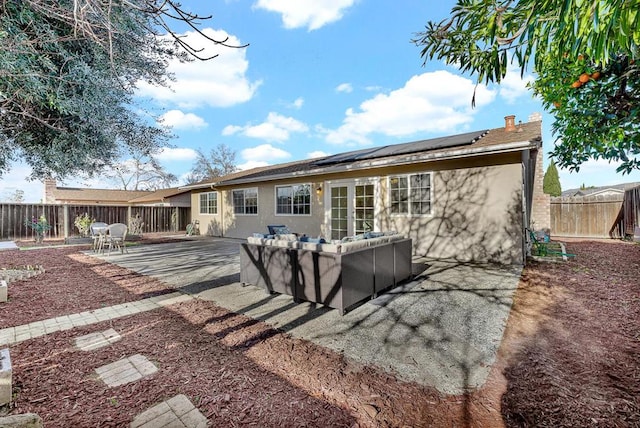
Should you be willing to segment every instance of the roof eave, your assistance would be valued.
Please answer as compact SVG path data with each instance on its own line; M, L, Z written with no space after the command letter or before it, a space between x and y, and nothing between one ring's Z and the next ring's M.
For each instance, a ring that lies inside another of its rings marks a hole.
M214 182L209 182L211 183L202 183L183 186L178 187L179 190L192 190L208 188L212 188L218 183Z
M538 148L538 143L534 141L521 141L517 142L507 143L471 148L465 148L444 152L435 153L431 152L425 152L408 157L400 158L373 159L368 161L358 161L356 166L352 163L344 165L334 165L309 171L303 171L286 173L260 177L258 180L254 179L242 179L230 180L225 182L215 183L216 186L228 186L242 184L255 183L259 181L274 181L297 176L315 176L338 172L346 170L354 171L411 164L415 163L456 159L491 154L498 154L524 150L529 149Z

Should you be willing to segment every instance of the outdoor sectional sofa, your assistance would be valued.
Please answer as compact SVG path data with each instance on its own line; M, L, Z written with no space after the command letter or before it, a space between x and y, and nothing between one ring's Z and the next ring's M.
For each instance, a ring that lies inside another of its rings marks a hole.
M240 281L245 284L252 284L264 288L271 293L279 293L293 296L295 302L310 301L338 309L342 315L351 307L411 277L412 241L399 234L388 234L383 236L357 240L351 242L329 243L303 242L289 236L285 237L276 236L272 239L255 237L248 238L246 243L241 243L240 256L241 269Z

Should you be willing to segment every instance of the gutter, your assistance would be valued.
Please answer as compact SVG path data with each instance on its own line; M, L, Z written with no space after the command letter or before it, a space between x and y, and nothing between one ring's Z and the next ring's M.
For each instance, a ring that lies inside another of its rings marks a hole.
M416 154L408 157L388 159L374 159L367 161L357 161L357 165L350 163L346 165L331 166L315 169L311 171L302 171L279 174L251 179L238 179L209 184L212 186L217 185L223 186L279 180L299 176L315 176L344 171L355 171L392 166L398 166L430 161L447 160L478 156L485 154L499 154L520 151L529 148L535 148L539 145L530 141L519 141L521 142L506 143L482 147L470 148L464 148L452 151L436 153L428 153Z
M213 183L205 183L195 184L183 186L178 187L179 190L189 190L207 188L212 188L214 187L216 183L211 182Z

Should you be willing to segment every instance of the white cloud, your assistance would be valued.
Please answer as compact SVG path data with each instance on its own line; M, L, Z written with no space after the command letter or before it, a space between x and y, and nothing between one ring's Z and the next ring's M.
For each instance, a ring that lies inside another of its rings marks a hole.
M290 153L286 151L268 144L263 144L255 147L245 149L240 152L240 156L247 161L268 163L269 161L282 160L292 157Z
M583 185L588 186L597 186L595 187L634 182L640 182L640 172L635 171L630 174L623 175L615 171L620 164L603 159L597 160L588 160L581 165L579 172L571 172L567 169L562 169L558 166L558 172L561 184L562 190L566 190L579 188Z
M165 161L194 161L197 157L197 153L194 149L188 148L176 148L164 147L156 157L158 160Z
M44 195L44 185L42 181L28 181L27 178L32 174L32 169L27 165L20 163L15 163L11 165L11 170L4 174L0 179L0 189L3 189L0 193L0 202L14 194L18 190L22 190L24 193L24 201L29 203L40 202Z
M302 107L304 103L304 99L301 97L299 97L293 102L292 107L298 109L302 108Z
M183 34L183 40L196 49L203 49L199 56L211 56L215 54L220 54L216 58L206 61L195 60L190 62L181 62L172 59L167 70L175 75L176 80L169 83L171 88L152 86L145 82L139 82L139 95L169 104L176 105L182 108L193 108L206 105L213 107L225 107L235 105L250 100L262 81L250 81L246 75L248 64L246 57L246 49L229 48L213 44L194 31ZM205 28L202 32L215 40L223 40L229 36L227 44L234 45L242 44L236 36L230 35L224 31Z
M369 134L376 133L391 136L407 136L420 132L451 132L460 126L470 123L478 109L494 100L496 92L480 84L476 89L476 108L472 110L471 103L475 83L469 79L444 71L436 71L414 76L401 88L387 93L379 94L363 102L358 111L350 108L346 111L342 126L334 130L326 130L326 140L333 144L370 144Z
M309 128L306 124L290 117L286 117L270 111L265 122L257 125L247 125L243 126L231 125L226 126L222 131L222 135L227 136L240 133L244 136L269 141L283 142L290 138L291 133L298 132L307 132Z
M336 87L336 92L339 92L350 93L353 91L353 87L352 86L350 83L342 83Z
M207 127L208 125L204 119L192 113L185 113L179 110L170 110L160 116L161 123L167 126L177 129L201 129Z
M310 158L318 158L323 157L331 155L330 154L323 151L317 150L315 151L314 151L307 153L307 157Z
M286 0L258 0L253 7L281 14L284 27L288 29L307 27L308 31L316 30L326 25L339 20L343 17L344 12L356 2L356 0L325 0L321 1L311 0L298 0L294 1Z
M522 78L520 75L520 70L510 66L504 78L498 86L500 96L509 104L514 104L518 98L524 95L533 96L533 92L526 87L528 83L533 82L534 78L531 74L525 74Z
M238 169L241 170L248 170L253 168L265 166L269 165L269 163L268 162L260 161L255 161L251 160L253 161L248 161L244 163L240 164L237 165Z

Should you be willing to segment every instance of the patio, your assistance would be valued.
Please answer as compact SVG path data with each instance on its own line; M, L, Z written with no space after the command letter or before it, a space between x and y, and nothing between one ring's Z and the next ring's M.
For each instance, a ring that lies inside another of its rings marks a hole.
M239 284L239 240L201 237L151 246L131 246L128 253L95 256L144 275L152 276L183 292L268 324L278 329L341 353L363 364L374 364L396 375L401 379L433 387L444 393L457 394L484 384L499 347L521 271L519 267L482 266L440 262L433 264L417 278L356 308L341 317L337 311L307 303L295 304L290 296L266 294L263 289Z

